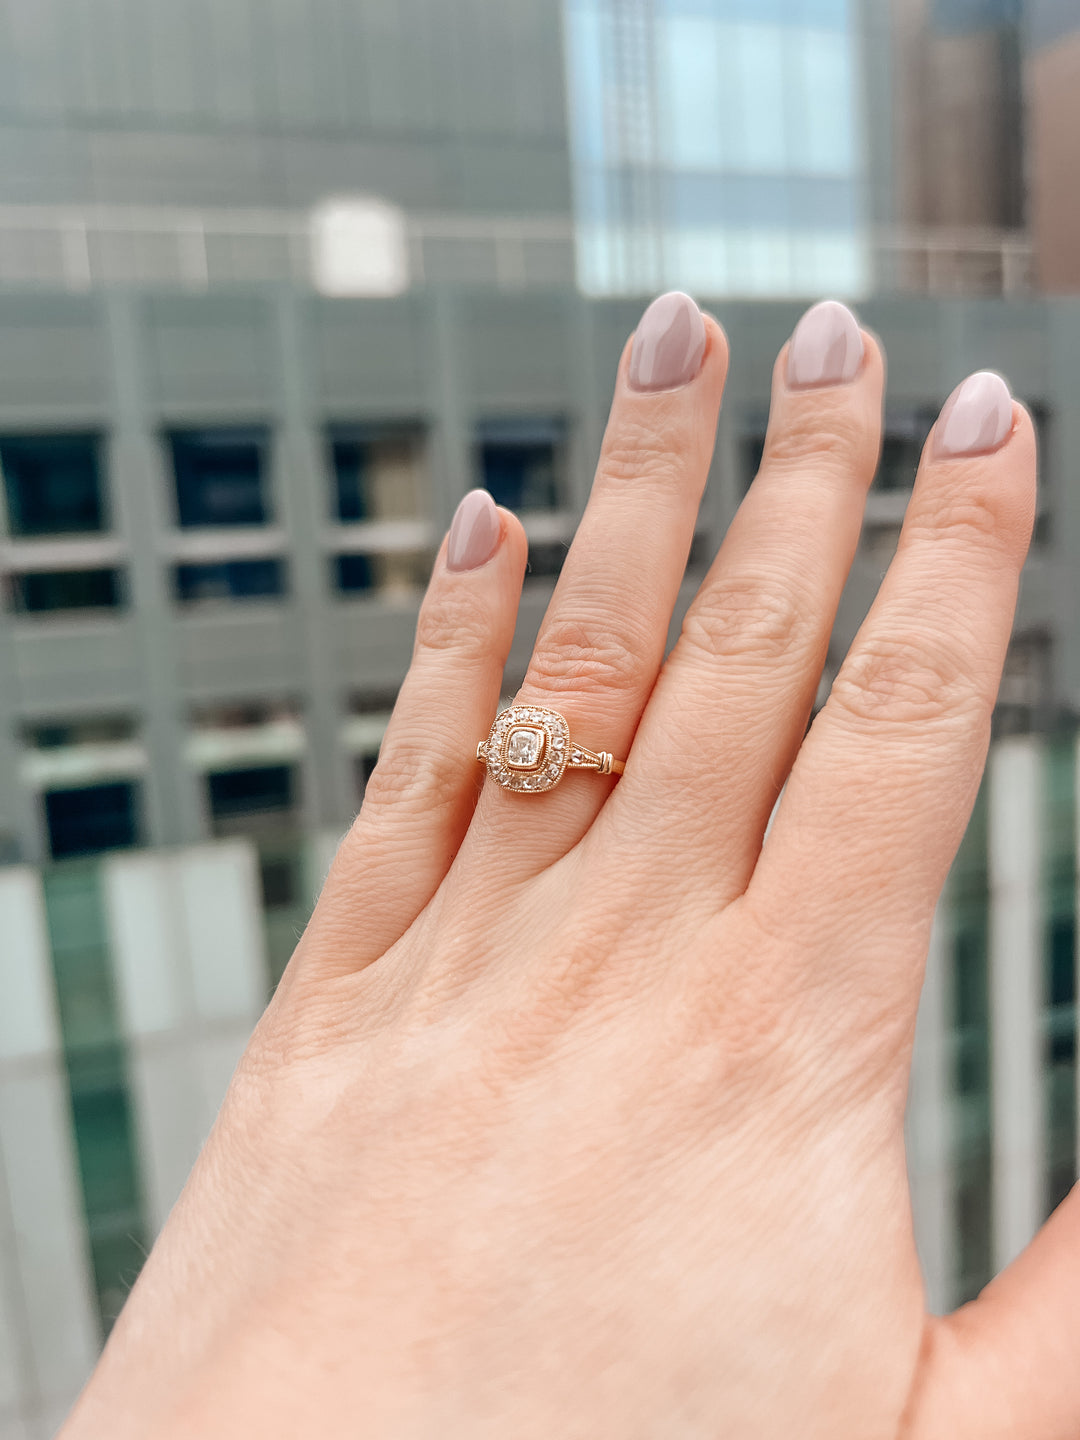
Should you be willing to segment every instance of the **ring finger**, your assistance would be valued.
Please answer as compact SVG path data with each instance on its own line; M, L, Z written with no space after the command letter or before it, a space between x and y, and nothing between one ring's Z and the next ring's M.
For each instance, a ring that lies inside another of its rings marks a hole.
M717 417L727 368L728 346L721 328L686 296L677 292L660 297L648 307L620 364L616 393L590 498L543 621L517 704L548 707L566 715L573 743L625 757L662 661L671 617L686 564L713 449ZM468 852L523 843L521 806L528 807L528 866L534 874L568 850L590 826L613 783L594 774L566 775L555 790L541 796L511 793L488 781L464 849Z

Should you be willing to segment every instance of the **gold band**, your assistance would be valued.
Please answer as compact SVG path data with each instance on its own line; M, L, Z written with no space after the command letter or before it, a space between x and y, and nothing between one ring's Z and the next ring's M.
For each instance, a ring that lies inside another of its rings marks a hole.
M536 706L514 706L500 713L494 722L488 737L477 745L476 759L486 765L489 775L507 790L538 794L554 788L568 769L585 769L603 775L621 775L625 764L606 751L596 752L571 741L568 722L559 712Z

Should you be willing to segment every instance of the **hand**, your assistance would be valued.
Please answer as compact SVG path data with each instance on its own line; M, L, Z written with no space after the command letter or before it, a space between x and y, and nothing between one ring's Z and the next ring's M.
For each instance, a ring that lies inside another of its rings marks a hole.
M536 644L520 700L564 712L577 742L629 758L621 780L572 771L547 795L510 794L481 772L473 752L494 718L527 552L521 524L478 493L466 498L435 564L413 656L360 816L341 848L313 919L237 1072L215 1130L120 1319L99 1368L64 1435L81 1437L418 1437L611 1438L817 1437L1064 1440L1080 1432L1080 1196L1074 1194L1027 1253L974 1304L943 1321L928 1317L912 1235L902 1129L913 1026L932 912L976 794L1034 508L1035 446L1030 419L996 376L974 377L952 397L927 444L897 554L822 712L804 733L879 450L884 370L878 344L837 304L814 308L777 360L763 465L664 663L665 641L708 468L728 356L723 331L682 297L663 297L647 313L623 359L593 492Z

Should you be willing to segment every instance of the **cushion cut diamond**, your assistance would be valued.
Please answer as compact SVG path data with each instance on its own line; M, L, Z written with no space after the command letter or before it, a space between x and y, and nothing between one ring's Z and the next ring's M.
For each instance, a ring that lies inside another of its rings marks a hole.
M546 737L542 729L530 727L515 727L509 732L506 754L509 765L517 769L533 769L539 764L543 751Z

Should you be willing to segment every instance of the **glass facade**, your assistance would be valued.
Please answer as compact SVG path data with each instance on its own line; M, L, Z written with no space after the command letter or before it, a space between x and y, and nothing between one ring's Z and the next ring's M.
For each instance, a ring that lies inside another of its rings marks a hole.
M858 109L859 59L853 8L846 0L662 0L614 5L608 0L566 0L567 58L574 168L579 283L588 294L647 293L675 286L715 295L860 294L870 278Z
M45 907L71 1107L78 1172L102 1334L110 1330L139 1271L151 1238L143 1209L129 1085L125 1039L116 1004L99 866L83 861L53 867L43 875Z

